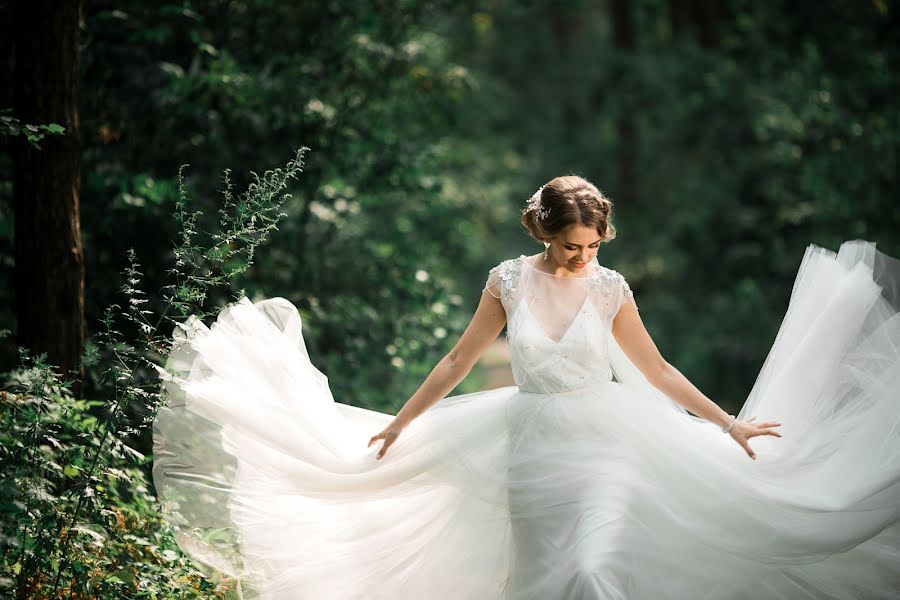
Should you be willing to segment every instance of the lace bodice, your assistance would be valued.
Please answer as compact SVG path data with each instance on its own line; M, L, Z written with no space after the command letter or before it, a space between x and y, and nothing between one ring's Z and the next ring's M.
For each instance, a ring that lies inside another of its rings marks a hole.
M538 393L555 393L586 388L599 381L610 381L612 377L608 349L612 321L623 303L634 297L628 284L622 275L616 271L602 266L594 260L586 266L584 275L559 276L548 273L537 267L535 262L540 256L522 256L504 261L490 270L485 289L500 299L507 316L507 336L514 379L521 390Z

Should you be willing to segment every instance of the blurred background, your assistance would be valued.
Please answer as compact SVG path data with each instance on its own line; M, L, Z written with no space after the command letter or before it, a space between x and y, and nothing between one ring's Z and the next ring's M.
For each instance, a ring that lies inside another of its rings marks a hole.
M599 250L599 262L626 275L650 333L665 357L717 403L734 414L744 402L776 336L803 253L812 243L835 251L844 240L863 238L900 257L900 102L900 1L607 0L603 1L264 0L0 0L0 353L0 593L18 598L237 598L243 593L235 581L198 570L180 551L153 487L151 422L163 399L155 366L164 362L174 324L195 313L209 325L219 309L245 292L252 299L283 296L298 306L312 360L327 376L337 401L395 413L458 338L475 309L490 268L505 259L542 250L518 224L524 203L538 187L559 174L578 174L592 181L612 199L618 236ZM503 335L453 394L512 384ZM208 543L228 542L228 530L208 530Z
M486 1L346 0L279 2L256 0L128 1L40 11L0 2L4 10L0 83L4 150L0 159L0 328L7 330L0 353L5 371L16 364L16 345L49 350L51 363L67 364L97 337L105 307L121 301L128 249L134 247L148 291L164 286L178 234L173 217L183 163L190 208L213 215L220 203L225 169L239 188L256 172L283 165L301 145L311 148L279 227L257 250L252 267L206 300L215 307L243 288L251 298L284 296L299 306L315 363L325 372L339 401L395 412L454 343L474 310L489 268L506 258L540 251L517 222L525 199L554 175L576 173L589 179L613 199L618 237L600 250L599 260L628 278L648 329L665 356L715 401L735 411L750 390L787 306L794 275L808 243L835 249L843 239L868 238L889 254L900 255L900 205L896 197L900 140L898 3L887 0L810 2L724 0ZM52 187L54 207L77 200L79 209L50 222L24 216L32 203L15 189L43 189L16 165L68 165L69 184ZM40 298L80 293L66 263L31 261L32 254L63 239L73 253L72 219L78 219L83 273L83 333L79 343L77 304ZM456 393L509 383L501 339L480 368ZM37 55L66 32L80 35L55 67ZM68 128L65 135L25 127L50 123ZM87 369L83 393L91 395L93 377ZM35 150L25 138L46 133ZM48 329L27 324L37 319L54 324Z

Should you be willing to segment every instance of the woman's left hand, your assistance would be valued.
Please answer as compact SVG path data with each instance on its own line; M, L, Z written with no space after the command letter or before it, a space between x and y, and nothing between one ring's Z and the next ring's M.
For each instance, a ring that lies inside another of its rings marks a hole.
M730 432L731 437L745 450L751 459L756 460L756 454L749 445L748 440L752 437L762 435L770 435L778 437L782 437L781 433L772 429L781 425L781 423L774 421L769 421L761 423L750 423L757 417L753 416L745 421L735 420L732 430Z

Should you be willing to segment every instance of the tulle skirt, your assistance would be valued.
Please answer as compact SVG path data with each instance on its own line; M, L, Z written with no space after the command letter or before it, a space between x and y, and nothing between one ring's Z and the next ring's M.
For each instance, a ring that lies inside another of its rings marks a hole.
M408 426L380 461L366 443L394 417L334 401L326 377L313 366L304 344L298 311L281 298L252 303L246 297L224 309L210 328L193 318L175 332L173 349L161 374L168 399L154 423L154 479L166 519L174 527L179 545L197 561L239 579L243 597L288 599L423 598L469 599L896 598L900 595L900 321L897 311L899 264L864 242L846 242L838 254L811 245L803 257L784 322L739 417L780 420L783 437L752 437L756 461L716 426L679 411L631 377L557 394L532 394L514 386L444 398Z

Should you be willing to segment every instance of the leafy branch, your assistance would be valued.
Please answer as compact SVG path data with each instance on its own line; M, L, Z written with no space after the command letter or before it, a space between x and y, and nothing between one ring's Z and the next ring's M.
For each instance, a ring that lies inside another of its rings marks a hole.
M0 137L14 137L20 135L24 135L28 142L35 148L39 148L42 140L48 135L61 135L65 133L66 129L60 125L55 123L38 125L30 124L24 124L18 119L11 115L11 109L0 109Z

